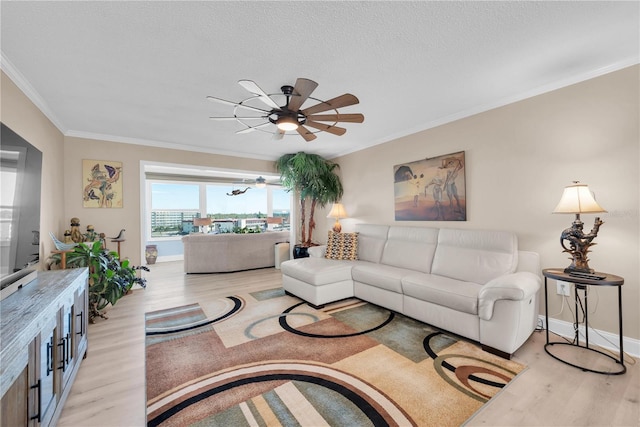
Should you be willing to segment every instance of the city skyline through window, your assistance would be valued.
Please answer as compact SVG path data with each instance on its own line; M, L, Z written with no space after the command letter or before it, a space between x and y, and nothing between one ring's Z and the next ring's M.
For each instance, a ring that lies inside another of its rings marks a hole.
M227 219L231 220L257 218L265 218L269 216L278 216L286 218L284 223L288 224L291 202L291 194L280 187L272 186L261 188L249 186L211 183L152 181L149 184L151 197L150 204L149 229L151 238L179 236L190 233L193 228L193 218L207 216L217 219ZM238 226L245 223L238 222Z

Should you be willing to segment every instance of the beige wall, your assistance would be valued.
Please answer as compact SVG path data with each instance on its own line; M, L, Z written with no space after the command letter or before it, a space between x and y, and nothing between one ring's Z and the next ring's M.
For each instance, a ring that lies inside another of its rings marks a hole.
M604 222L590 258L590 266L598 270L621 275L626 279L623 289L625 337L639 338L639 259L639 66L634 66L623 70L425 131L338 158L345 191L343 202L350 218L342 221L343 230L350 230L356 222L480 229L505 229L517 232L521 249L539 252L543 268L569 266L567 255L561 253L559 238L561 231L571 225L573 215L551 215L565 187L576 179L588 184L608 213L600 215ZM465 150L466 162L467 222L394 222L393 165ZM617 298L613 289L599 289L590 295L590 324L597 329L617 332ZM561 298L555 294L555 282L552 282L550 313L559 312ZM591 230L595 215L583 215L586 229ZM569 321L570 313L566 307L558 318ZM327 230L330 223L318 223L318 230Z
M64 207L65 225L55 232L61 233L68 227L70 218L76 217L80 219L82 232L88 224L94 225L96 232L103 232L109 237L116 236L119 231L124 228L126 241L121 244L121 258L130 258L134 265L140 265L142 250L141 210L144 204L140 188L140 161L203 166L214 168L235 169L270 173L274 172L274 162L170 149L157 148L146 146L72 137L66 137L64 146L65 168L64 186L66 190ZM82 176L82 159L119 161L123 163L123 208L102 209L96 208L84 208L82 202L83 187ZM118 247L107 239L107 246L114 251Z
M55 247L47 234L52 230L57 231L63 223L64 183L64 160L63 156L64 144L64 136L3 72L1 73L0 90L0 121L33 145L43 153L43 161L41 197L41 210L40 229L41 233L40 250L40 259L44 260ZM41 262L41 267L45 264Z

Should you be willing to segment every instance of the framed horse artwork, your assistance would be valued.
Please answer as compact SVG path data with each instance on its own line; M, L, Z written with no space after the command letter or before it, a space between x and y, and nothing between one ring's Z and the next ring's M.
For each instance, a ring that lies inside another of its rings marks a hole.
M463 151L394 166L394 185L395 221L466 221L465 153Z

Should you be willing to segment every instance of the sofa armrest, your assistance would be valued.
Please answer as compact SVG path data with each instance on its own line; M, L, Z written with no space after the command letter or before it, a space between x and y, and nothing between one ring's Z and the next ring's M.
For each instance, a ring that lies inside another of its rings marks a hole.
M310 257L319 258L323 258L325 257L326 249L326 245L322 245L318 246L313 246L308 248L308 253Z
M541 279L538 275L528 272L518 272L501 276L486 283L483 287L479 294L479 300L478 313L480 318L484 320L491 320L495 302L499 300L510 300L519 301L528 299L538 292L541 286Z

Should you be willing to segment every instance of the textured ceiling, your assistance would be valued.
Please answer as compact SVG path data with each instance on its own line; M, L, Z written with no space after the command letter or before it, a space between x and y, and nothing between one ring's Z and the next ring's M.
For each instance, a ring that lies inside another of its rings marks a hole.
M61 2L1 1L2 68L66 135L267 159L302 150L330 157L344 154L631 65L639 62L639 2L317 2L285 1L217 2L134 2ZM264 132L234 133L243 128L239 123L210 121L207 117L231 115L234 108L205 100L208 95L239 102L251 95L236 83L241 79L252 79L268 93L278 93L281 85L294 84L297 77L309 78L320 84L311 96L324 100L349 92L360 98L360 104L340 110L365 114L364 124L347 123L344 137L321 132L315 141L308 143L295 133L277 141Z

